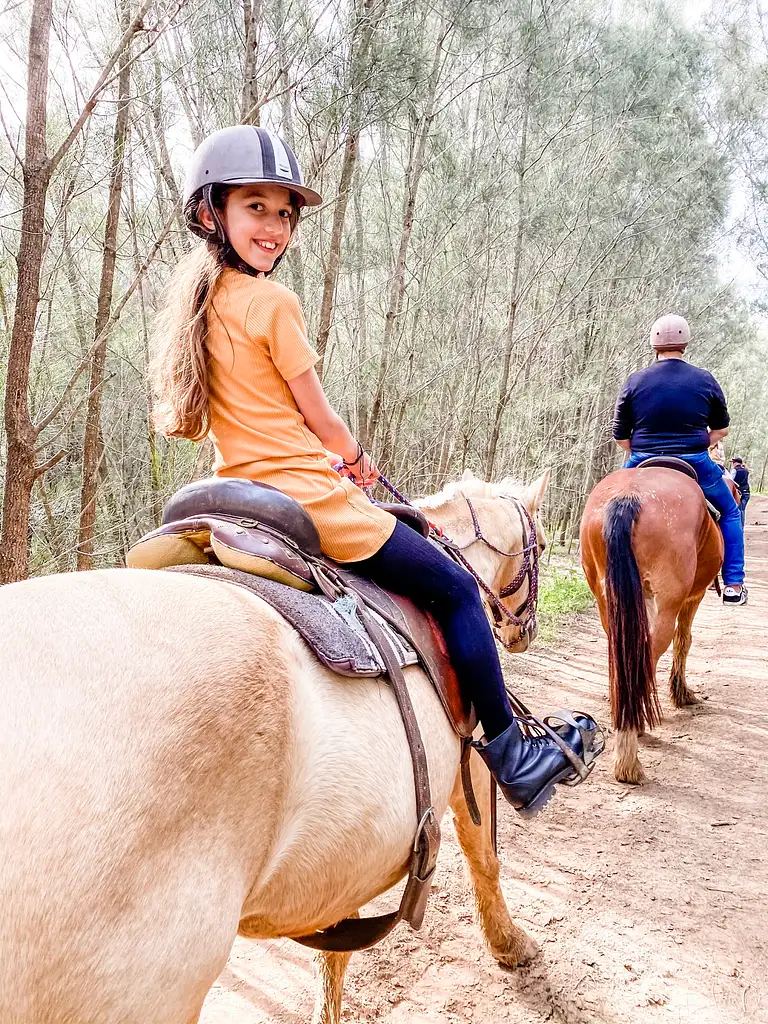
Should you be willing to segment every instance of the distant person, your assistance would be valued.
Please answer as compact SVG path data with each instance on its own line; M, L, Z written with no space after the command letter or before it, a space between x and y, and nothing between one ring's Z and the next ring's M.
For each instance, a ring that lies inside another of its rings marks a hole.
M731 465L732 475L740 494L739 510L741 515L742 529L745 525L745 521L746 507L751 495L749 481L749 470L745 465L743 459L739 457L735 457L731 459Z
M658 319L651 328L650 340L656 354L656 363L630 375L621 392L616 407L613 426L613 436L619 446L629 454L623 468L632 469L653 456L667 455L681 458L696 470L699 484L705 495L721 514L720 524L725 546L722 574L724 584L723 602L728 605L745 605L748 591L744 585L744 543L741 513L723 477L723 472L709 456L709 451L728 434L729 416L722 389L710 372L686 362L684 352L691 338L689 325L683 317L669 314Z
M709 448L709 455L713 462L725 472L725 456L724 447L722 441L719 441Z

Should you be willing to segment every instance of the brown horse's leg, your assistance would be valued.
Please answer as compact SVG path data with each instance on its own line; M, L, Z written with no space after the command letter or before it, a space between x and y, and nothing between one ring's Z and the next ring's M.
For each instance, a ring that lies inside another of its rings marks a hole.
M618 781L633 784L639 784L646 778L638 758L638 734L636 730L625 729L616 731L616 736L614 746L614 761L613 766L614 776Z
M638 758L638 730L617 730L614 751L614 774L617 780L633 784L641 783L645 777ZM655 675L659 659L668 648L675 634L675 626L677 605L673 608L667 605L657 610L655 615L649 616L650 628L651 657L653 676L652 687L656 688Z
M669 681L669 691L673 705L678 708L697 703L699 698L686 685L686 663L691 644L691 632L692 622L703 595L698 595L685 602L678 615L676 629L674 635L673 658Z
M342 1000L345 975L351 953L317 952L313 958L317 986L314 1012L311 1024L340 1024ZM358 912L350 915L350 917L359 917Z
M490 808L490 775L477 754L473 752L470 759L473 785L482 820L481 826L474 825L469 814L459 773L451 799L456 834L467 864L481 928L493 956L504 965L514 967L530 959L539 951L535 941L512 921L499 884L499 862L493 847Z

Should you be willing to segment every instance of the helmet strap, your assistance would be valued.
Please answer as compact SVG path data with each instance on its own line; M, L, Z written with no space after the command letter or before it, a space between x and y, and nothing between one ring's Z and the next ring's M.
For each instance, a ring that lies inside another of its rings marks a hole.
M213 184L206 184L202 190L202 199L205 203L214 225L213 240L224 246L229 246L229 242L224 225L214 204L212 196Z
M232 246L227 234L224 224L214 204L212 193L215 182L202 187L202 200L206 205L214 225L214 230L208 234L208 241L218 246L222 249L223 262L234 269L252 276L258 276L258 272L248 264L240 258Z

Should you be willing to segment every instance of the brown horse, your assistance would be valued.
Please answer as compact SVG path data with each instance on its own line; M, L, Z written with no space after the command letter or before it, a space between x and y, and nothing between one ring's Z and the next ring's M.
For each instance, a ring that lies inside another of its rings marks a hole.
M613 772L619 781L638 783L644 776L637 757L637 735L658 723L661 716L655 677L657 663L674 639L673 661L669 681L671 701L678 708L697 702L686 683L686 661L691 642L691 627L695 612L721 564L724 550L721 533L709 514L702 491L694 480L673 469L651 466L613 472L596 486L587 500L580 531L582 565L589 585L597 599L602 623L608 637L610 695L613 725L617 732Z

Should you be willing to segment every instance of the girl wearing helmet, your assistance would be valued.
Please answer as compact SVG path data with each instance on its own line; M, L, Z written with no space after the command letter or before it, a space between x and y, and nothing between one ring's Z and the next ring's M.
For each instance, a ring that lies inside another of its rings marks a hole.
M314 367L317 357L309 343L298 296L268 278L284 254L303 207L322 203L318 193L304 185L294 154L285 142L262 127L236 126L213 133L193 154L184 195L186 222L206 242L184 259L172 278L156 332L160 350L157 373L163 430L170 436L212 440L215 451L214 474L251 479L277 487L299 502L314 522L325 554L384 587L430 607L444 634L454 668L486 731L481 753L508 800L524 815L533 815L550 799L557 781L572 783L579 778L559 743L548 735L534 739L519 728L508 700L493 636L473 577L424 538L369 501L358 485L376 480L378 468L328 402ZM559 726L560 736L579 759L594 758L603 746L595 721L579 714L576 725ZM341 454L352 480L333 470L327 451Z

